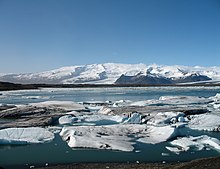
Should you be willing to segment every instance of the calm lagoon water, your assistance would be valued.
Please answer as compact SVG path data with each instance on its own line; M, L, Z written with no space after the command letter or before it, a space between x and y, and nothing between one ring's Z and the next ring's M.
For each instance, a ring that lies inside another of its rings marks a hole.
M148 144L136 144L136 152L128 152L112 151L89 149L72 149L67 146L66 142L63 141L57 133L55 140L49 143L43 144L35 144L23 146L0 146L0 166L7 168L30 168L30 166L42 166L55 164L81 162L133 162L137 161L144 162L159 162L186 161L203 157L219 156L220 152L212 150L192 151L184 152L177 155L167 150L165 146L169 146L169 143L162 143L154 145ZM15 104L25 104L33 102L38 102L50 100L62 100L79 102L82 101L106 101L129 100L134 101L150 99L157 99L161 96L174 95L180 95L195 96L208 97L213 96L220 92L220 87L145 87L141 88L88 88L66 89L47 89L23 91L19 91L1 92L0 99L0 103ZM220 139L220 134L211 132L201 132L195 133L194 131L193 136L204 134Z

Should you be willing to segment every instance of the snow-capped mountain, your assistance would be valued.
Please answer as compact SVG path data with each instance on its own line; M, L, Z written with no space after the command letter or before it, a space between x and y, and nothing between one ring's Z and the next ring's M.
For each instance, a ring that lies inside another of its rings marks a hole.
M76 66L63 67L58 69L42 72L36 73L16 74L12 74L0 75L0 81L3 81L15 83L46 83L50 84L54 83L59 84L80 84L78 83L85 84L114 84L122 75L131 77L132 76L139 76L143 77L144 76L154 78L162 78L172 80L178 82L184 82L183 79L192 79L189 77L197 77L196 79L200 80L198 77L203 76L213 80L220 80L220 67L203 67L195 66L197 67L179 66L176 65L172 66L157 65L155 64L151 65L141 64L130 64L108 63L103 64L96 64Z

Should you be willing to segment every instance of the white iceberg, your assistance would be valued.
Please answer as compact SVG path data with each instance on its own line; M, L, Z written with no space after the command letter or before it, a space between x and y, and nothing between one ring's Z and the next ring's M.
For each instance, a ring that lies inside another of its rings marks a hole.
M178 130L180 129L171 126L167 125L167 126L158 127L152 126L147 127L147 135L137 140L139 141L139 142L151 144L156 144L158 143L167 141L178 136L179 132Z
M64 127L60 133L60 135L64 141L67 141L68 145L73 148L86 148L107 149L112 150L129 151L133 151L134 149L133 145L137 142L141 142L149 144L155 144L166 141L175 137L178 136L178 128L172 127L171 126L157 127L152 126L148 127L146 125L134 124L120 124L116 125L96 126L74 126Z
M35 103L31 103L30 105L38 107L44 107L55 108L62 109L68 111L75 111L73 110L78 111L87 109L82 105L71 101L45 101L43 102Z
M175 123L180 122L187 122L188 120L185 116L185 114L181 112L160 112L162 113L158 113L148 120L147 124L148 124L156 126L161 126Z
M114 112L111 108L104 106L101 108L100 109L98 112L98 114L110 115L114 115Z
M171 147L167 146L166 148L171 151L178 154L179 152L183 151L187 151L193 148L199 151L199 150L203 150L205 148L209 148L214 149L220 151L220 141L218 139L211 137L210 137L206 135L200 135L202 136L195 137L189 136L191 137L186 137L178 138L178 139L171 142L170 141L171 145L175 146L177 147Z
M208 98L193 96L162 96L159 99L160 101L164 101L169 104L181 105L186 104L206 104L212 102L212 100Z
M70 124L74 123L78 121L78 118L71 115L67 115L63 116L58 119L59 123L59 124L63 125L64 124Z
M128 151L133 151L134 149L133 145L134 143L134 138L139 134L137 133L141 133L146 130L146 126L142 125L132 125L128 124L130 125L119 125L97 126L88 126L68 127L64 127L60 133L60 135L63 139L63 140L67 141L68 145L73 148L88 148L107 149L113 150ZM134 137L130 137L131 134ZM136 133L137 135L134 134Z
M124 122L124 123L131 124L141 124L142 122L142 117L140 113L133 113L130 115L131 116L127 118Z
M219 116L215 114L201 114L199 115L194 115L190 116L191 120L188 123L188 127L192 129L200 130L211 131L220 131L220 116Z
M55 135L46 129L38 127L31 127L29 128L9 128L0 130L0 144L12 144L17 145L22 144L41 143L49 142L53 140Z

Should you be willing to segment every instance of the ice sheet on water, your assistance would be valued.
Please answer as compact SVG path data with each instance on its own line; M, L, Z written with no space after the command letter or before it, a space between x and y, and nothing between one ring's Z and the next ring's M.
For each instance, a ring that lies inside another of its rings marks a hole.
M133 151L134 149L133 145L134 143L134 138L128 136L133 134L133 137L135 137L134 133L137 133L145 130L145 126L143 125L109 125L107 126L88 126L68 127L64 127L60 133L60 134L63 139L63 140L67 141L68 145L73 148L77 148L81 147L88 148L107 149L114 150L129 151Z
M215 114L210 113L206 113L206 114L195 115L191 115L190 117L191 119L188 123L188 127L192 129L200 130L213 131L220 131L220 116Z
M211 137L210 137L206 135L200 135L202 136L195 137L189 136L191 137L185 137L179 138L169 143L174 146L176 147L171 147L167 146L166 148L171 151L178 154L179 153L183 151L187 151L191 149L196 149L197 151L202 150L207 147L213 149L220 151L220 141L218 139Z
M76 103L72 101L45 101L43 102L35 103L31 103L30 105L38 107L44 107L55 108L59 108L67 111L71 111L76 110L74 111L84 110L86 109L83 105Z
M119 125L97 126L88 126L68 127L64 127L60 133L61 137L66 141L70 147L75 148L83 147L86 148L90 148L105 149L125 151L133 151L134 149L133 145L138 142L148 143L155 144L166 141L177 136L178 132L177 133L177 128L169 126L159 127L153 127L155 126L147 127L146 125L134 124L117 124Z
M24 144L39 143L43 143L52 141L54 138L54 134L49 131L46 129L38 127L32 127L28 128L12 128L4 129L0 130L0 144Z

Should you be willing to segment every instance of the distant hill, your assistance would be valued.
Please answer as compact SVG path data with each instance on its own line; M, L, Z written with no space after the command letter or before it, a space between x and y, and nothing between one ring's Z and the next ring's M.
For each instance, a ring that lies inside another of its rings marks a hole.
M35 73L13 74L8 74L0 75L0 81L15 83L28 84L116 84L156 84L169 84L190 83L202 81L207 81L210 83L214 82L219 84L220 78L220 67L203 67L195 66L197 67L181 66L176 65L172 66L159 65L133 64L107 63L103 64L98 64L84 65L64 67L58 69Z
M37 89L37 87L36 86L27 84L28 85L17 84L5 82L0 82L0 91L10 90L14 90L29 89Z
M208 81L212 79L208 77L203 75L193 74L191 75L182 77L174 79L170 78L162 77L164 76L144 75L127 76L123 75L118 79L117 79L115 83L118 84L141 84L158 85L162 84L165 85L178 84L182 84L192 82L204 81Z

